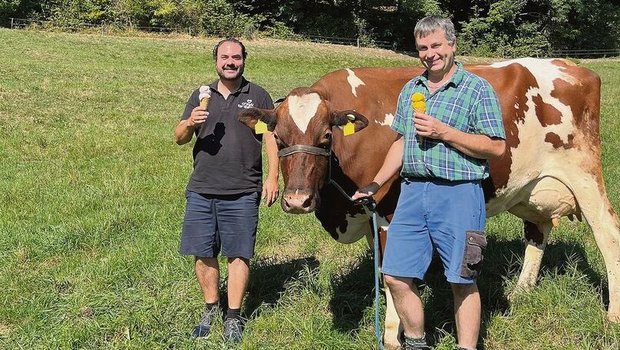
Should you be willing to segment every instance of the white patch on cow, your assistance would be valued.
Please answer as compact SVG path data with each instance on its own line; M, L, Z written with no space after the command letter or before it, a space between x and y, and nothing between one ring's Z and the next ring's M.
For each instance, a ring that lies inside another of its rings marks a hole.
M390 113L386 113L382 122L377 120L374 122L382 126L390 126L393 124L394 120L394 115Z
M359 79L351 69L347 68L346 70L348 73L347 80L351 87L352 94L356 97L357 97L356 89L360 86L366 84L360 79Z
M374 233L370 224L369 221L372 217L368 209L364 208L366 212L365 214L359 214L353 215L347 214L345 218L346 222L346 231L336 230L338 234L337 242L348 244L353 243L365 236L369 238L373 237ZM377 215L377 226L383 228L387 228L388 222L384 217Z
M545 141L546 133L555 133L563 143L569 143L569 135L575 136L576 128L571 108L552 95L554 80L559 79L574 83L575 78L569 76L561 71L559 67L552 64L550 60L536 60L529 58L515 60L497 63L490 66L497 68L503 67L513 63L520 64L531 72L537 82L538 87L530 87L525 94L526 100L526 106L515 105L515 108L525 108L524 120L517 123L519 143L516 148L512 150L512 161L509 180L506 187L497 194L504 200L496 201L491 201L487 207L488 215L491 216L511 208L517 203L527 200L524 193L517 193L535 179L544 176L555 176L554 170L571 169L579 169L584 159L584 154L577 149L554 148L552 144ZM542 126L536 114L535 97L557 109L561 115L559 123Z
M512 64L518 64L528 69L537 79L538 83L544 82L546 86L553 86L553 80L559 78L571 84L580 84L580 82L574 77L563 72L563 67L555 65L552 62L558 59L539 59L528 57L526 58L522 58L494 63L489 65L489 67L496 68L500 68L508 66Z
M321 102L321 97L316 93L312 93L301 96L288 96L288 103L289 113L294 122L301 131L303 133L305 133L308 127L310 121L315 115Z
M365 214L359 214L353 215L347 214L345 218L346 223L346 231L341 231L337 229L338 237L337 241L341 243L349 244L357 241L365 236L373 235L369 224L368 223L369 217Z

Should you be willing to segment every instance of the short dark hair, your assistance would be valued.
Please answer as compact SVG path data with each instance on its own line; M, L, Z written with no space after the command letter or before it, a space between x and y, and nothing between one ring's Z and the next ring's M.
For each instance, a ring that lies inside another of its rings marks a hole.
M213 51L213 56L214 60L217 60L217 56L219 47L224 43L226 42L230 42L238 44L241 47L242 51L242 58L245 60L247 56L247 52L245 47L243 43L237 39L235 38L230 37L220 41L214 46Z

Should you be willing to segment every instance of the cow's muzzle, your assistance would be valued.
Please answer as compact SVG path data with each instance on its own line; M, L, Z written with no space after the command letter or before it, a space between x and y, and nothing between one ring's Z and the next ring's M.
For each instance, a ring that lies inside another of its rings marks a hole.
M289 190L285 190L281 201L281 205L284 211L288 213L295 214L304 214L312 212L316 209L316 197L314 194L297 190L293 191Z

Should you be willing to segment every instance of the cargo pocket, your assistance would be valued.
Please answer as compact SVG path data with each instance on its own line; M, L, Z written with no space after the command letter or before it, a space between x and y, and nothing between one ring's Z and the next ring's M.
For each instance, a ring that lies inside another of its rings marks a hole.
M466 241L464 254L461 266L461 276L465 278L474 278L480 275L483 258L483 250L487 245L487 241L483 231L466 231Z

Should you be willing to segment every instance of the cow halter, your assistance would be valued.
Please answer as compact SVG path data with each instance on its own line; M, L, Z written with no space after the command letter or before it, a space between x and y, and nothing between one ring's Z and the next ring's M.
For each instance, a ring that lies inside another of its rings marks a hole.
M331 148L329 149L307 145L299 144L284 148L278 152L278 156L282 158L291 155L295 153L308 153L308 154L324 156L331 157Z
M332 154L331 143L329 148L324 148L313 146L307 145L298 144L281 149L278 152L278 156L281 158L289 156L296 153L304 153L321 156L324 156L328 158L328 179L327 183L332 185L342 194L351 201L353 200L343 189L337 182L333 180L332 175Z

